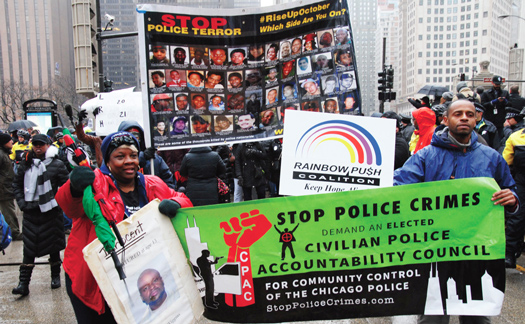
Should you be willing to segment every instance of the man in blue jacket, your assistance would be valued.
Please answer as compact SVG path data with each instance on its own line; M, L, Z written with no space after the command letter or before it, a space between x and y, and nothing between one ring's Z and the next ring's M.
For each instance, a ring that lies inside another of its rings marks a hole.
M407 161L402 168L398 169L394 172L394 185L398 185L463 178L480 177L490 177L495 179L501 189L493 194L492 199L496 205L504 205L507 212L516 213L519 207L518 199L514 192L515 188L515 183L512 177L508 166L503 158L498 152L487 146L480 144L477 140L478 135L473 130L476 125L475 108L474 104L467 100L459 100L452 103L444 113L444 125L440 125L435 131L430 145L420 150ZM448 315L421 315L417 323L448 323ZM471 323L490 323L490 318L483 316L460 316L460 322Z
M173 175L165 161L156 153L156 149L153 147L146 148L146 144L144 141L144 131L138 122L131 120L127 121L122 121L118 128L118 131L127 131L131 133L136 137L140 144L139 165L143 174L151 174L151 159L154 159L154 174L160 178L172 189L176 190L176 182Z

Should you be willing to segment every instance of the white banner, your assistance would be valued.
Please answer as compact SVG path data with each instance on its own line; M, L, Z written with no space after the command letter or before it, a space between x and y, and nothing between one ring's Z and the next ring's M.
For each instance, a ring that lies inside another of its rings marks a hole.
M124 250L117 242L116 251L123 262L126 279L120 280L111 257L104 249L98 239L87 246L83 250L85 259L95 278L118 323L124 324L143 323L160 323L181 324L194 323L201 316L203 309L202 301L194 282L192 273L187 264L184 252L177 235L169 218L158 211L159 200L154 200L130 217L117 225L125 243Z
M392 186L393 181L395 138L395 121L391 119L363 117L359 116L326 114L311 112L287 110L285 116L286 122L283 143L283 148L279 194L284 195L304 195L375 188Z

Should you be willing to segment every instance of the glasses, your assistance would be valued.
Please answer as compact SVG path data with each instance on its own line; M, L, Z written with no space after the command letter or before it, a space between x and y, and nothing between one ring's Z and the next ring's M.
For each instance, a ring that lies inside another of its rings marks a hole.
M32 142L32 145L35 146L43 146L47 145L47 143L41 142Z

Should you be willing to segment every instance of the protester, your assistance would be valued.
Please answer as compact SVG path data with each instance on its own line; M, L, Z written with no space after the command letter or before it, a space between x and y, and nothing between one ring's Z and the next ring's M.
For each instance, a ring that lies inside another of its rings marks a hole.
M238 184L242 187L245 201L252 200L252 188L254 187L256 191L258 199L262 199L265 198L266 179L264 175L266 167L266 152L259 142L240 143L235 161L235 173L238 180Z
M146 174L151 174L151 160L154 159L154 174L163 180L170 188L175 189L176 185L173 175L164 161L156 152L156 148L152 147L146 148L144 133L143 129L138 122L132 120L122 121L118 128L118 131L126 131L133 134L139 142L139 164L141 169L141 173Z
M420 151L409 159L402 168L394 171L394 185L400 185L425 182L476 177L493 177L502 189L493 194L492 199L496 205L505 206L506 211L515 212L518 207L518 201L511 189L515 189L515 183L510 174L508 166L502 156L492 149L479 143L477 139L478 135L473 130L475 126L475 108L473 103L466 100L458 100L450 105L444 116L444 125L440 125L436 130L432 139L431 145ZM450 268L444 267L439 268L440 277L445 278L454 271L469 271L464 269L480 267L476 261L462 261L454 264ZM449 315L421 315L418 323L449 323ZM490 318L482 316L461 316L461 323L490 323Z
M183 194L176 192L168 187L162 180L155 176L145 175L139 172L139 144L132 134L127 132L117 132L109 135L103 141L101 148L104 159L104 164L94 171L86 167L78 167L73 170L68 181L60 188L57 194L57 201L64 212L74 218L74 224L64 256L64 267L66 274L66 286L78 323L87 324L116 323L110 310L94 278L83 257L82 249L96 238L95 227L90 219L85 214L82 202L83 191L87 186L92 185L95 195L101 195L108 207L101 210L107 219L115 219L117 223L130 216L150 201L156 198L163 200L159 206L159 210L170 217L174 217L179 207L192 207L191 201Z
M432 136L436 127L435 123L436 119L435 114L430 108L423 107L412 112L415 130L414 132L418 137L413 153L416 153L423 148L431 143Z
M191 149L184 157L181 164L180 173L183 176L188 178L186 186L186 194L192 202L194 206L199 206L215 204L219 203L218 184L217 177L225 177L226 168L221 158L217 153L212 151L210 147L197 147Z
M412 117L411 113L400 113L399 115L401 118L401 123L402 123L401 127L400 132L403 138L406 140L407 144L409 143L415 128L414 127L411 121L412 121Z
M420 99L410 98L408 98L409 103L411 103L414 107L420 109L418 108L425 107L430 108L430 101L429 97L425 96Z
M60 272L61 266L60 253L65 247L65 240L63 216L55 198L55 193L68 179L68 172L63 162L58 159L58 149L52 143L48 136L39 133L32 139L32 150L25 153L13 183L14 193L19 207L23 214L23 240L24 246L22 263L20 267L20 279L19 284L11 293L24 296L29 294L29 284L35 263L35 258L50 254L49 260L51 269L51 289L60 288Z
M6 221L11 229L11 232L13 240L21 240L22 237L16 212L14 200L13 181L15 177L13 162L9 157L9 155L13 146L13 142L11 136L7 133L0 133L0 210L4 216Z
M394 153L394 170L399 168L403 166L403 165L410 156L409 146L405 140L400 132L401 124L401 117L393 111L388 111L382 114L382 118L393 119L396 121L396 137Z

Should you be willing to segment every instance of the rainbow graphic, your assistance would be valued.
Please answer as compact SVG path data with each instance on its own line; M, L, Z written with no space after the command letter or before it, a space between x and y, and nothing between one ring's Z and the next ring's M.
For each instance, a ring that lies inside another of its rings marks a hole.
M319 123L313 126L304 133L299 140L297 145L295 154L300 156L306 158L322 145L334 140L344 145L348 150L350 157L350 162L371 165L375 162L378 167L382 164L382 158L381 151L377 142L373 136L364 128L353 122L342 120L332 120Z

